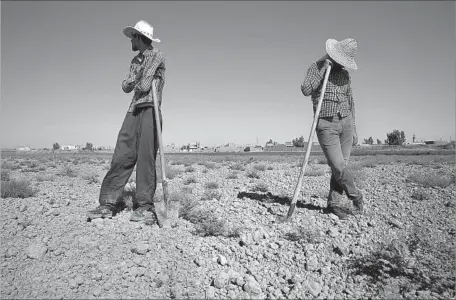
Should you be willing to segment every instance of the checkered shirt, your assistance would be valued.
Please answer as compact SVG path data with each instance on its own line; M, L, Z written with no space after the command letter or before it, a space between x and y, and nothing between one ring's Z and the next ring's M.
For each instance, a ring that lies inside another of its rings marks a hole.
M132 59L130 67L130 71L122 83L122 88L125 93L129 93L134 90L134 95L129 107L128 112L133 112L136 107L153 106L153 102L151 90L152 80L157 77L157 99L159 106L159 110L161 107L162 97L162 93L165 81L165 60L163 55L159 50L154 47L150 47L141 54L141 52ZM141 71L143 69L143 73L139 81L135 81L136 74Z
M352 90L350 85L351 79L347 70L343 69L339 71L333 71L332 68L329 76L319 116L319 118L336 116L339 112L342 117L347 117L351 112L353 119L354 124L355 122L355 108L353 100ZM307 72L307 75L301 86L302 93L306 96L310 96L313 103L313 109L315 114L317 108L318 102L321 92L324 77L321 75L319 70L323 67L325 61L318 61L310 66Z

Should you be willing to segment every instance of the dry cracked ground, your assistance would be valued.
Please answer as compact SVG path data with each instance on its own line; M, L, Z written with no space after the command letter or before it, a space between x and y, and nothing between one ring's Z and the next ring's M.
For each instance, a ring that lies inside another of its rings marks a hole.
M302 186L297 208L290 222L281 224L278 220L287 213L300 170L301 155L167 155L167 172L171 196L181 201L181 213L177 228L161 229L155 224L137 224L129 221L132 196L135 187L133 174L123 197L125 208L111 219L87 221L86 212L97 205L99 188L110 162L110 155L80 154L2 155L1 244L1 297L7 299L55 298L87 299L148 298L171 299L273 299L316 298L341 299L366 298L455 299L455 157L453 152L449 155L396 155L352 156L350 166L358 185L365 194L365 214L341 220L325 211L330 172L323 158L312 156Z

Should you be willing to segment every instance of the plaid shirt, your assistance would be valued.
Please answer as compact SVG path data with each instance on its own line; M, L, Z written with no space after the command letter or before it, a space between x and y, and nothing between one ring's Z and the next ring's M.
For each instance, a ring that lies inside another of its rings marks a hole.
M352 91L350 84L351 80L350 76L347 70L343 69L335 72L331 69L326 88L319 117L331 117L340 113L342 117L347 117L351 112L353 119L354 124L355 122L355 108L353 100ZM325 61L319 61L312 64L308 70L307 75L301 86L301 90L304 96L312 96L311 99L313 103L313 109L315 114L317 108L318 102L321 92L324 77L321 75L319 70L323 67Z
M150 47L143 52L137 55L132 59L129 73L122 83L122 88L125 93L129 93L134 90L134 95L128 110L128 112L133 112L136 107L153 106L153 102L151 90L152 81L154 78L158 78L157 83L157 99L159 106L159 110L161 107L162 97L162 93L165 81L165 60L163 54L157 49L153 47ZM135 81L136 74L142 70L144 71L139 81Z

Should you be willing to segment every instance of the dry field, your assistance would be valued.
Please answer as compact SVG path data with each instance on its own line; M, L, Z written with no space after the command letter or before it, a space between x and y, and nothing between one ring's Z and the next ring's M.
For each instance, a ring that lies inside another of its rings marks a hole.
M57 298L86 299L94 298L125 299L151 298L168 299L271 299L318 298L341 299L366 298L455 299L455 156L453 150L439 155L370 155L352 156L350 165L358 185L365 194L365 214L344 221L323 212L329 187L329 169L323 157L312 155L302 187L297 209L290 223L277 223L278 217L285 215L298 178L302 154L178 154L167 155L167 173L172 196L181 199L181 216L177 228L161 229L156 225L146 225L129 222L135 175L129 181L123 199L125 208L112 219L87 221L86 211L97 206L99 189L110 162L111 155L83 154L3 154L1 173L1 299Z

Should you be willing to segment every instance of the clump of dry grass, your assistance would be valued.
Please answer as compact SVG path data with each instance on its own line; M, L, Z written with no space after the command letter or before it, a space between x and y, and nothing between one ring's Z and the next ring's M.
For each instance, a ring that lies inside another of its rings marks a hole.
M268 185L263 182L262 182L255 184L252 189L253 192L267 192L269 189Z
M454 183L454 179L450 176L445 176L433 174L426 174L416 173L407 177L407 180L413 182L417 183L424 187L440 187L445 188L449 186Z
M1 198L25 198L32 197L36 195L38 191L37 189L31 186L31 182L29 180L21 179L17 180L15 179L11 179L7 181L1 181Z
M249 178L259 179L260 177L259 173L255 170L252 170L252 169L248 171L246 175Z
M87 180L88 184L99 183L99 179L97 174L93 173L89 173L91 174L85 174L83 177L83 179Z
M213 162L203 162L202 164L208 169L215 169L217 168L217 164Z
M211 189L207 189L203 194L201 200L214 200L212 199L220 200L222 196L221 192L217 190Z
M237 174L236 172L232 172L227 175L227 179L237 179Z
M183 171L179 169L167 165L165 168L166 176L169 179L173 179L179 176L179 175L183 173Z
M11 175L9 170L2 169L1 172L1 181L9 181L11 177L9 176Z
M230 169L233 170L240 171L244 171L245 169L244 165L241 164L241 163L237 163L235 164L230 166Z
M15 170L20 169L20 166L13 163L7 162L2 162L1 167L2 170Z
M68 165L66 165L58 174L62 176L72 177L77 177L77 172Z
M188 194L192 194L193 192L193 188L192 188L188 186L185 186L181 188L181 191L184 193Z
M431 196L430 197L430 193L423 189L417 189L419 190L414 190L412 194L411 193L411 198L418 200L429 200Z
M186 178L183 183L185 184L183 185L188 185L194 183L198 182L197 181L196 177L195 176L191 176L191 177Z
M298 241L311 244L314 244L322 242L322 238L319 233L318 231L303 227L299 227L299 228L286 233L285 235L285 239L290 240L288 241L299 242Z
M185 168L185 172L188 173L195 172L195 168L191 166Z
M323 176L325 173L323 169L316 169L308 168L307 170L306 168L305 174L306 176L313 177Z
M53 181L55 180L55 176L51 174L40 174L36 176L36 180L39 182L48 181Z
M262 164L258 163L253 165L253 169L259 171L265 171L267 167L265 164Z
M205 184L205 187L208 189L217 189L219 188L219 184L216 182L209 182Z

